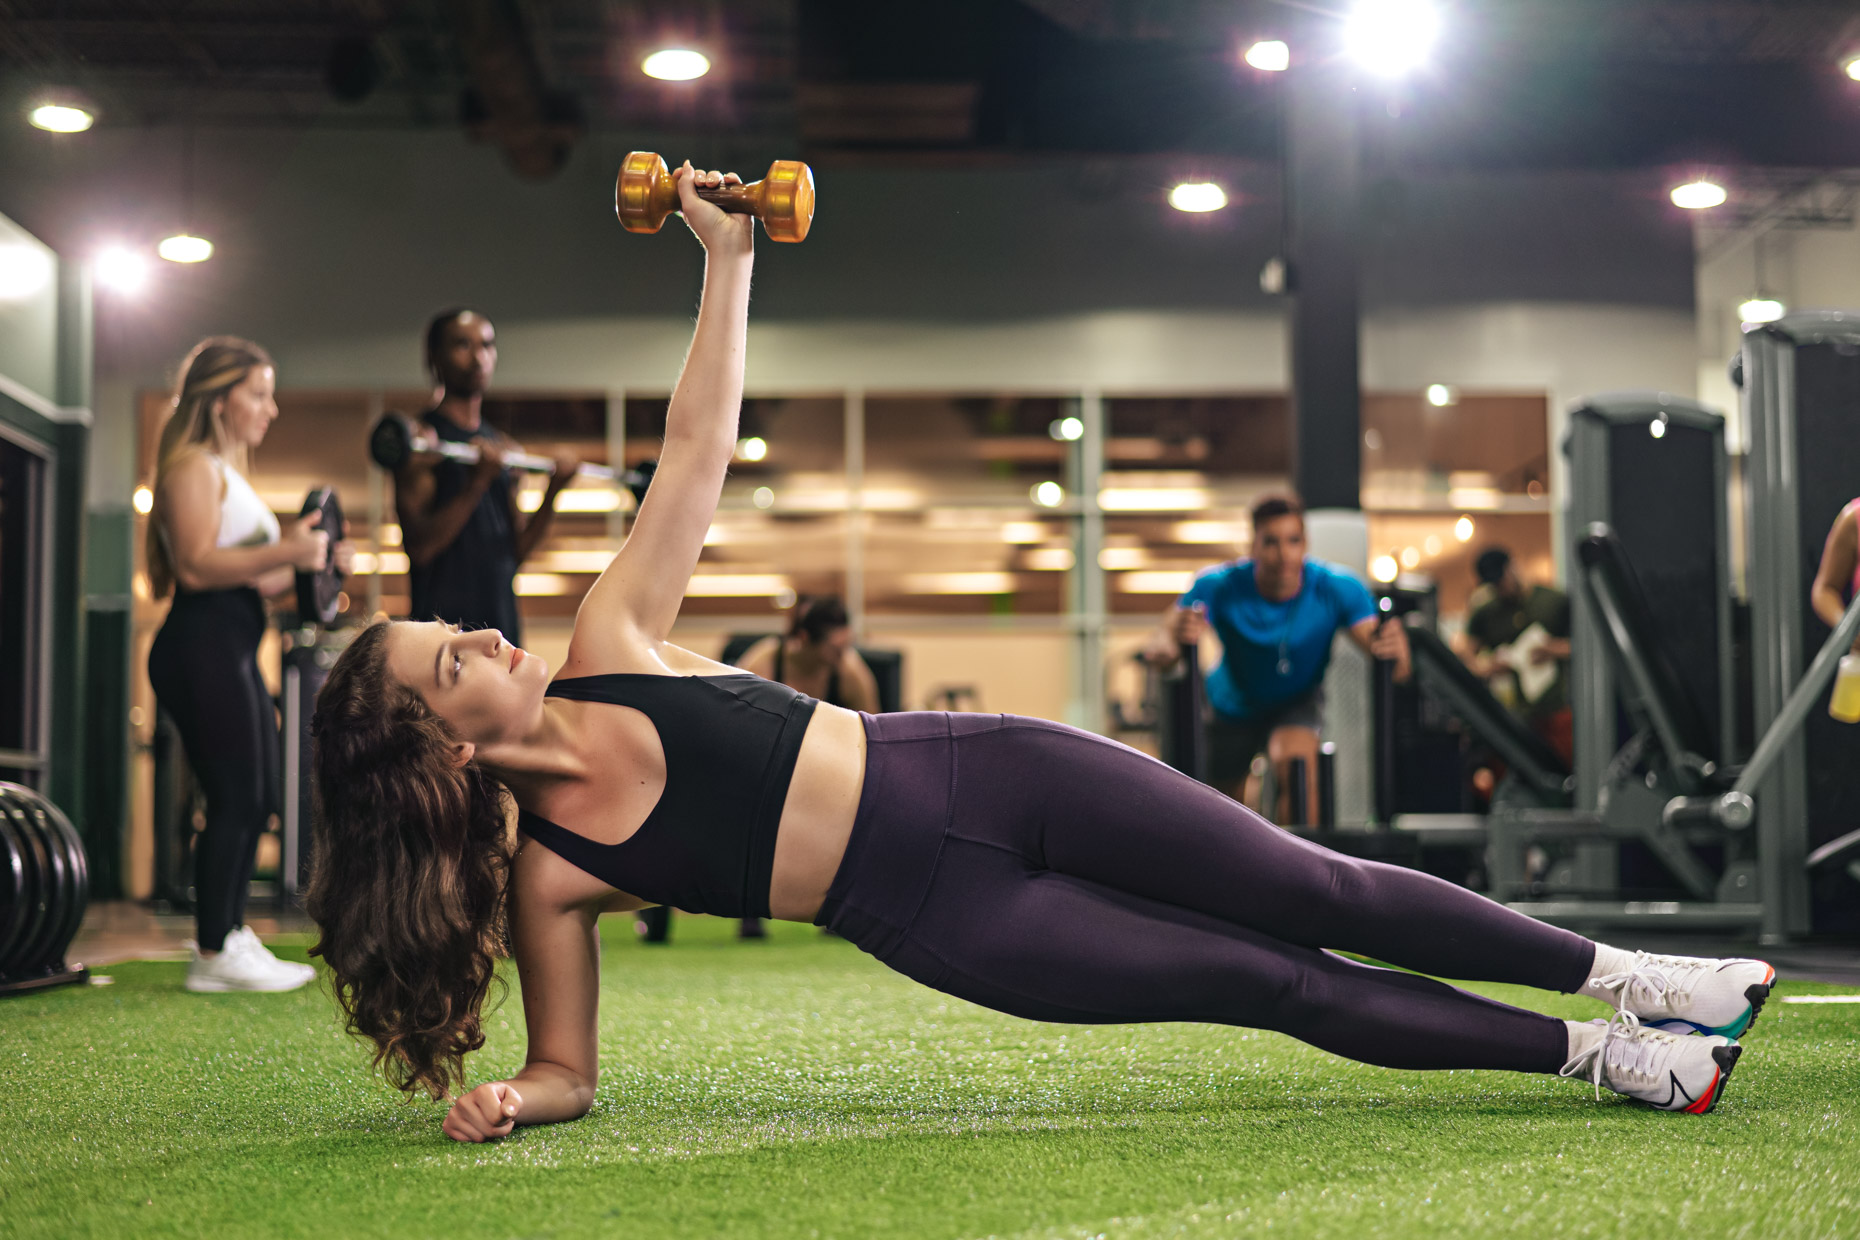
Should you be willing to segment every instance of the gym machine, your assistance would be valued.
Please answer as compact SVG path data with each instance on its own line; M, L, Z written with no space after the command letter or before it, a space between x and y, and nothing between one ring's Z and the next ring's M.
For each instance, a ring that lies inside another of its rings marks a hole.
M1571 492L1565 527L1578 535L1569 576L1573 627L1570 691L1575 737L1573 804L1565 806L1496 805L1489 821L1493 895L1546 920L1595 925L1654 919L1667 926L1736 927L1755 923L1754 867L1727 827L1692 821L1681 827L1662 818L1668 799L1704 794L1702 780L1733 765L1737 737L1724 423L1717 411L1669 393L1629 393L1590 397L1572 409L1564 450L1570 461ZM1525 887L1526 854L1541 848L1553 861L1538 890Z
M1804 676L1804 662L1819 645L1826 654L1827 627L1806 604L1825 538L1839 511L1860 491L1860 313L1824 311L1792 314L1772 323L1748 326L1730 375L1740 389L1747 436L1751 674L1755 724L1774 731L1787 722L1803 689L1817 681L1818 658ZM1860 737L1860 729L1831 720L1819 700L1809 704L1799 728L1786 732L1758 798L1759 880L1765 942L1812 932L1860 933Z

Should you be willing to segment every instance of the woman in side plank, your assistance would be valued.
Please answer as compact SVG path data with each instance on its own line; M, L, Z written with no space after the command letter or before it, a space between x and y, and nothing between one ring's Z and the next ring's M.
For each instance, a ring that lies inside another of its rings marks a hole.
M703 658L668 642L736 444L752 259L752 219L726 215L693 192L726 179L685 166L675 174L685 219L707 252L703 298L692 345L670 406L660 467L629 538L585 598L559 672L491 630L463 631L433 623L380 623L361 634L334 668L316 707L316 778L323 809L309 904L341 1004L396 1086L454 1098L443 1131L466 1142L584 1115L597 1093L598 914L659 903L728 917L763 916L827 925L894 969L938 990L1025 1018L1086 1023L1197 1021L1278 1030L1345 1057L1401 1069L1483 1068L1575 1075L1666 1109L1705 1112L1716 1103L1774 974L1762 962L1634 955L1555 929L1420 872L1348 858L1297 839L1219 793L1131 749L1076 729L1032 718L935 713L857 714ZM527 1065L513 1078L464 1088L464 1056L484 1043L478 1013L506 936L516 957L529 1036ZM1325 949L1362 952L1421 973L1593 994L1617 1008L1614 1018L1576 1024L1491 1001L1420 975L1348 962ZM505 806L514 798L521 840L507 840Z

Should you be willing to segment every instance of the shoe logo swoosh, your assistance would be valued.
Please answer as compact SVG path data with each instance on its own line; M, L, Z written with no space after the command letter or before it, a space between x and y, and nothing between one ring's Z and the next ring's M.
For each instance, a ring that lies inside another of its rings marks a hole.
M1675 1109L1675 1098L1682 1095L1688 1104L1696 1102L1695 1098L1681 1086L1675 1074L1669 1070L1669 1081L1671 1086L1667 1099L1657 1105L1665 1109Z

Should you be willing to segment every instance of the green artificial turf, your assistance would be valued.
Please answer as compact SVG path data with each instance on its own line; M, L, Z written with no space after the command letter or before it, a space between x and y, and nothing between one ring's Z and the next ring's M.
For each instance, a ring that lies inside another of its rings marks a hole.
M444 1140L437 1104L406 1104L369 1076L361 1048L339 1033L331 999L317 988L281 996L192 996L181 992L182 965L140 962L108 968L116 984L0 1001L0 1236L289 1236L1050 1237L1487 1235L1683 1237L1860 1235L1860 1007L1770 1004L1717 1112L1705 1118L1653 1112L1565 1080L1494 1073L1404 1073L1349 1064L1280 1036L1208 1026L1074 1027L1019 1022L922 989L809 927L776 925L768 942L736 943L729 923L680 917L671 948L641 946L625 918L605 919L602 1079L589 1117L477 1147ZM492 1044L474 1060L475 1081L516 1070L524 1042L515 992L487 1021ZM1601 1014L1594 1002L1490 985L1482 992L1574 1018ZM1836 989L1792 984L1778 994Z

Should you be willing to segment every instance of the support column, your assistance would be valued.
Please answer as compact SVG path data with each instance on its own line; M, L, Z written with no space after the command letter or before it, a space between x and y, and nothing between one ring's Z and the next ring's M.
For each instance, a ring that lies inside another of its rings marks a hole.
M862 389L850 389L844 395L843 444L847 493L845 512L845 573L843 586L844 600L855 642L865 640L865 605L863 571L864 523L863 494L865 394Z
M1293 69L1288 75L1285 160L1286 258L1291 277L1289 331L1294 483L1308 509L1360 509L1359 204L1356 96L1350 74L1339 68L1316 66Z
M1105 410L1100 392L1084 392L1078 400L1078 415L1084 427L1082 437L1069 446L1067 474L1068 506L1075 513L1074 566L1069 576L1069 603L1074 634L1073 685L1067 721L1088 731L1103 732L1106 721L1104 635L1107 622L1106 576L1099 559L1104 543L1104 516L1098 504L1105 458Z
M1309 553L1367 576L1369 551L1366 520L1361 510L1359 149L1356 116L1357 96L1352 75L1340 66L1320 65L1294 68L1287 76L1285 144L1285 257L1290 275L1288 331L1294 486L1306 506ZM1353 643L1339 636L1325 683L1328 704L1325 738L1337 744L1334 795L1338 825L1358 826L1374 819L1371 662Z

